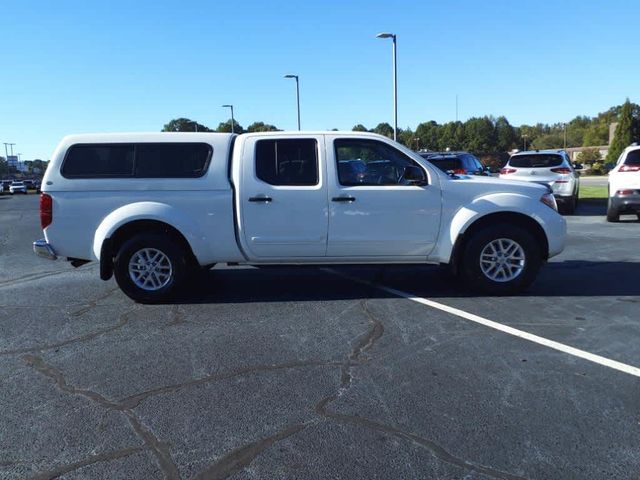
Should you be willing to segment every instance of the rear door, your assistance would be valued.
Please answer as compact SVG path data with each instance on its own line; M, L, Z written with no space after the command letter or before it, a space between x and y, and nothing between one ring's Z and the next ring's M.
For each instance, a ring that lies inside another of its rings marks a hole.
M288 259L308 257L325 257L327 241L327 190L324 154L324 140L322 135L296 135L295 137L279 136L248 137L243 141L244 148L242 156L241 185L238 192L240 216L240 231L245 247L255 259Z
M437 176L389 143L377 139L362 137L327 136L327 165L329 196L329 226L327 252L327 257L370 258L396 258L400 261L412 258L425 259L435 244L440 226L441 198ZM417 167L424 173L427 183L423 185L413 185L403 177L407 166Z

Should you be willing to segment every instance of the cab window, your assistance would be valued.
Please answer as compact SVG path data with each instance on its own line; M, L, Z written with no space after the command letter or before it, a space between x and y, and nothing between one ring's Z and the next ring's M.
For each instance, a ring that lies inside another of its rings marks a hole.
M262 181L274 186L313 186L319 183L317 141L313 139L274 139L256 141L255 168L256 177Z
M417 163L401 152L382 142L366 139L335 139L334 144L339 184L346 186L377 185L408 185L412 183L404 179L406 167L416 167L422 169Z

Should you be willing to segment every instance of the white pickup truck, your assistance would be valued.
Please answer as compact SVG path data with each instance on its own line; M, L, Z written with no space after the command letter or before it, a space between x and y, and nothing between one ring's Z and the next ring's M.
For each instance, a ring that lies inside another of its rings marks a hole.
M566 226L549 191L544 186L489 178L447 175L410 150L380 135L351 132L277 132L241 135L209 133L94 134L66 136L59 144L43 179L40 212L45 238L34 242L34 252L47 258L67 257L75 266L90 261L99 261L101 279L107 280L114 274L119 287L138 302L160 302L173 295L190 272L219 263L262 265L287 264L446 264L473 288L495 294L509 294L522 290L534 280L541 264L564 249Z

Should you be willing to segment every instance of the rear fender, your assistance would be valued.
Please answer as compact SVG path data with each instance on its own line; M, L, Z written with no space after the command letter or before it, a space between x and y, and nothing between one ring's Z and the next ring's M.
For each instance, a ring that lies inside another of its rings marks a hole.
M179 231L186 239L195 257L199 261L206 249L205 237L199 230L197 225L186 212L179 210L172 206L158 202L138 202L120 207L109 214L102 220L95 233L93 244L93 253L99 261L103 251L103 243L108 239L121 227L131 222L142 220L152 220L165 223Z

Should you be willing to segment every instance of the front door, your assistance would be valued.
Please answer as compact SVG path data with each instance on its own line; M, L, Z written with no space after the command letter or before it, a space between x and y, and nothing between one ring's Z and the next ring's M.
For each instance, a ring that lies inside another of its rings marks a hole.
M239 191L240 198L241 230L245 245L253 257L271 259L291 259L297 257L325 257L328 223L327 216L327 188L324 170L324 143L322 135L299 135L293 138L275 136L248 138L244 145L245 150L242 171L242 186Z
M356 258L395 257L400 261L415 257L424 259L434 247L440 226L441 206L440 189L431 183L436 182L435 176L413 159L389 143L376 139L337 136L327 139L327 159L329 182L329 226L327 256ZM404 177L408 167L414 167L412 178L415 174L415 166L424 174L426 182L420 186Z

